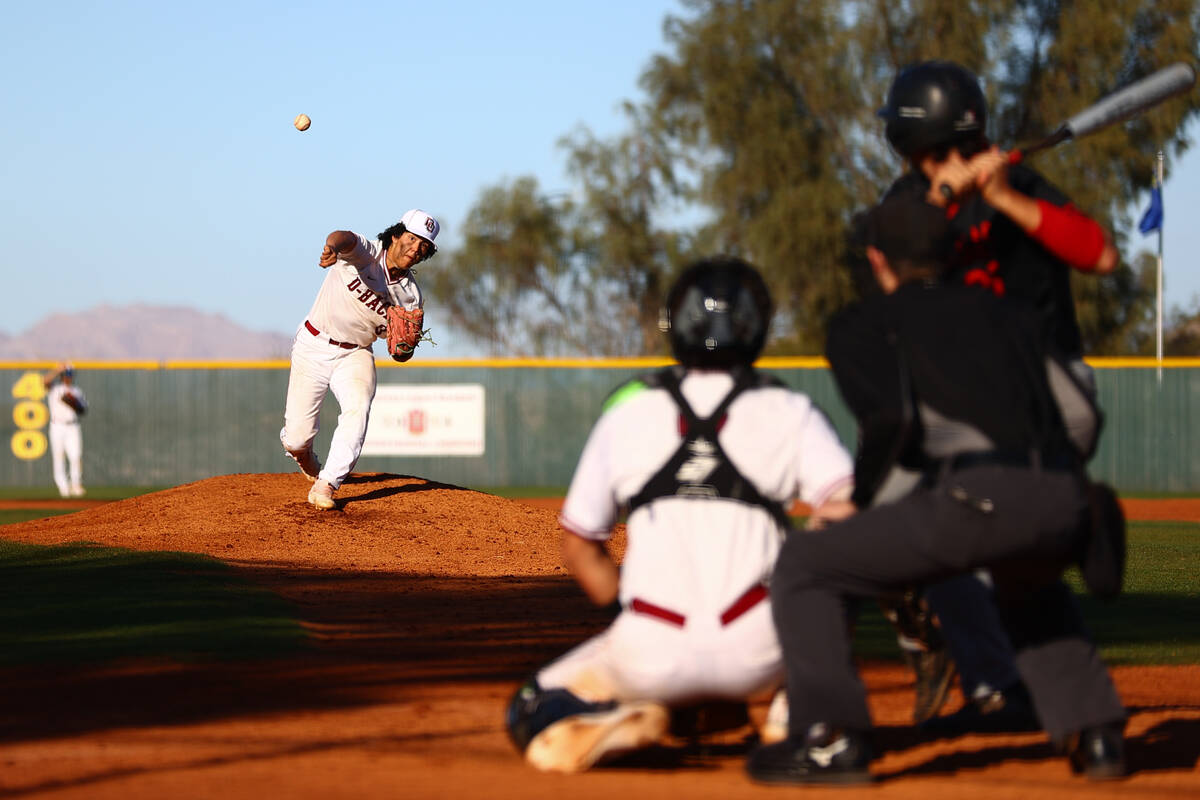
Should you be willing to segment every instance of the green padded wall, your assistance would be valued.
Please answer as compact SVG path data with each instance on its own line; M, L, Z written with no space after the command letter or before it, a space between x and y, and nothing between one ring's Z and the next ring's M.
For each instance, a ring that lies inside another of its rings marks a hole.
M171 486L221 474L291 471L278 441L288 374L286 362L259 365L178 367L79 365L76 381L87 394L91 408L84 422L84 483L89 486ZM483 385L486 394L485 451L482 456L398 457L363 456L355 471L387 471L472 487L530 486L563 487L568 483L580 450L608 392L624 381L653 367L646 364L627 366L514 366L490 362L457 364L379 369L379 383L454 383ZM1200 493L1200 421L1193 398L1200 396L1200 367L1162 369L1161 383L1154 368L1098 368L1097 381L1108 423L1091 471L1127 492ZM36 399L19 396L22 376L39 373L44 365L5 365L0 374L9 407L3 418L4 452L0 457L0 486L52 486L49 452L33 459L18 458L16 450L27 453L39 414L28 405ZM844 441L853 448L854 422L840 401L828 370L821 368L781 368L769 370L793 387L808 393L828 412ZM336 404L330 395L322 411L318 453L325 453L336 418ZM15 449L14 436L23 438Z

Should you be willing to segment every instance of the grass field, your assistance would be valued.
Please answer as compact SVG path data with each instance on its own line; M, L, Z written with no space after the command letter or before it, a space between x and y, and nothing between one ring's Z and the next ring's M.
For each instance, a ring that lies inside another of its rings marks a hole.
M170 487L163 486L159 487L88 487L84 500L120 500L165 489ZM51 485L37 487L0 487L0 500L62 500L55 487Z
M290 650L303 642L304 632L283 601L243 581L219 561L200 555L167 552L147 553L77 544L51 548L0 542L0 663L30 663L44 660L99 661L123 657L236 658ZM1068 573L1068 580L1079 594L1084 614L1106 660L1114 664L1159 664L1200 663L1200 588L1194 565L1200 562L1200 523L1131 522L1125 592L1115 603L1102 603L1086 594L1077 575ZM893 631L873 603L863 603L856 633L855 651L868 658L899 659ZM56 509L0 509L0 525L73 512ZM141 494L138 490L115 491L111 500ZM546 496L533 489L514 493L518 497Z
M1127 570L1123 593L1115 602L1101 602L1087 593L1076 570L1067 572L1067 581L1077 593L1086 622L1107 663L1134 665L1200 663L1200 627L1195 622L1200 616L1200 580L1194 569L1200 562L1200 523L1130 522L1129 527ZM891 627L874 604L866 603L863 607L856 632L855 649L860 655L877 658L900 658Z
M49 547L0 541L0 665L65 662L73 664L96 663L128 658L167 658L186 661L211 659L236 660L279 655L303 646L307 635L288 604L277 596L239 577L233 569L208 556L175 552L140 552L80 543Z
M0 663L32 662L49 658L97 660L130 655L196 657L246 654L291 648L305 636L282 601L237 579L220 561L185 553L139 553L79 545L45 548L0 542L0 596L6 598L0 614ZM1194 570L1200 562L1200 523L1129 522L1129 559L1123 595L1115 602L1105 604L1087 595L1077 574L1069 571L1066 579L1078 594L1085 617L1107 662L1135 664L1200 663L1200 580ZM857 626L856 651L867 658L900 658L892 628L873 603L863 603ZM57 509L0 509L0 525L77 512ZM120 487L89 491L88 500L119 500L158 490L153 487ZM488 490L512 499L550 497L564 493L554 486ZM38 497L28 489L0 489L0 499L59 499L50 487Z

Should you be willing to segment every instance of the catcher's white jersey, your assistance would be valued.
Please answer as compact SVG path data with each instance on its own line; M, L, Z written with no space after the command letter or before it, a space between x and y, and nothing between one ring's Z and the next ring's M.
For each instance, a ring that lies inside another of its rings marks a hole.
M620 595L623 605L636 596L680 611L719 612L748 587L770 575L782 539L778 524L764 508L726 500L682 497L661 499L632 513L627 522L628 543L621 573ZM853 461L822 412L805 395L786 388L768 387L746 390L732 404L717 440L738 470L768 498L789 505L796 497L816 506L852 481ZM622 505L637 493L679 447L678 408L665 390L647 389L608 408L594 427L581 456L559 519L564 528L587 538L607 540ZM692 372L682 382L682 393L699 417L709 415L734 385L728 372Z
M627 545L621 569L619 594L623 611L610 629L538 673L542 687L578 687L597 680L621 699L646 698L674 702L702 696L743 696L764 689L783 675L781 657L763 588L773 569L784 531L766 508L726 499L669 496L636 508L627 519ZM796 497L816 506L835 494L848 496L854 463L823 413L803 394L781 387L748 388L734 400L718 433L719 444L738 471L767 498L788 506ZM593 540L607 540L622 505L637 493L680 447L679 410L665 389L635 389L617 393L589 436L559 518L564 529ZM682 394L700 418L710 415L734 385L728 372L690 372L682 380ZM680 470L702 469L704 465L688 461Z
M52 424L69 424L78 422L79 416L76 410L63 401L64 395L71 394L87 409L86 397L81 389L75 385L68 386L61 381L57 381L48 391L46 398L46 402Z
M385 262L386 252L379 240L368 240L360 234L355 234L358 240L353 250L344 254L330 267L307 318L308 322L328 338L369 348L376 338L385 337L387 328L386 310L391 304L410 309L423 307L423 297L415 279L415 272L410 268L394 281L390 276Z

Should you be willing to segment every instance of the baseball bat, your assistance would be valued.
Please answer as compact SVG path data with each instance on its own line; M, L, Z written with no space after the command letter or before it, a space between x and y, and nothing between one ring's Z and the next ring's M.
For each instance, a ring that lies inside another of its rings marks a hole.
M1197 79L1195 69L1187 62L1178 62L1155 72L1111 94L1071 117L1053 132L1031 145L1010 151L1008 158L1009 164L1015 164L1032 154L1070 140L1085 136L1131 118L1191 88ZM953 198L953 191L944 183L939 189L947 199Z

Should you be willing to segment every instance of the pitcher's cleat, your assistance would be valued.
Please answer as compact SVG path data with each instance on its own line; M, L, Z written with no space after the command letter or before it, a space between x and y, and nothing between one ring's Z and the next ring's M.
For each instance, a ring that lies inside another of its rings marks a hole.
M296 463L301 473L311 482L316 482L322 467L314 452L311 447L304 450L295 451L285 450L288 456L292 458Z
M333 499L333 490L329 483L323 480L318 479L309 491L307 498L308 503L321 510L330 510L334 509L336 505Z

